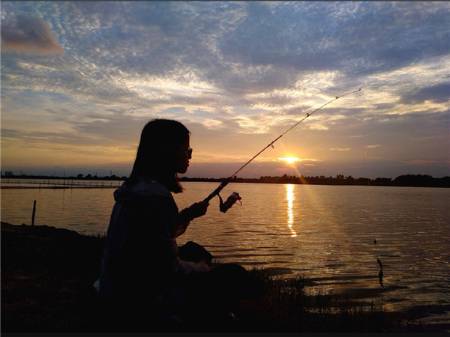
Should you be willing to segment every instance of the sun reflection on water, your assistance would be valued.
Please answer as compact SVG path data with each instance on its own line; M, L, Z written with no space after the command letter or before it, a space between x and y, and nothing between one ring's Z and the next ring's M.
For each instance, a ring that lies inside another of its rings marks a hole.
M292 184L288 184L284 186L286 186L286 190L287 210L287 219L288 227L291 233L291 237L296 237L297 235L296 231L293 229L294 221L294 212L293 207L295 198L294 193L294 185Z

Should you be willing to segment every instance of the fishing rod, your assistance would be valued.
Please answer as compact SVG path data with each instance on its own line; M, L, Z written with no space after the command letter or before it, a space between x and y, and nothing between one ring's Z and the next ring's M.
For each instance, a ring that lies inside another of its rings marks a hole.
M309 117L314 113L322 109L326 106L339 99L354 93L360 92L363 88L359 88L358 90L348 92L343 94L339 96L336 96L311 112L306 113L304 117L287 129L252 157L248 161L235 171L232 175L221 182L219 186L208 195L202 202L208 202L217 195L219 196L220 200L220 210L225 213L236 201L241 200L240 195L236 192L232 193L228 199L224 203L219 194L222 190L225 187L235 178L240 171L241 171L268 148L273 146L273 144Z

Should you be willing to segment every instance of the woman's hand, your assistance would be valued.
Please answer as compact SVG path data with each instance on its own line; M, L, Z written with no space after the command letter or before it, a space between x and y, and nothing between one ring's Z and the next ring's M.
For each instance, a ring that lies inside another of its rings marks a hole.
M189 222L196 218L204 215L207 211L208 205L209 207L209 202L205 201L200 201L202 202L195 203L179 212L179 219L177 228L175 231L175 237L181 235L186 229L189 224Z
M188 209L189 215L192 219L205 215L207 211L209 204L209 202L201 201L202 202L195 203L191 205Z

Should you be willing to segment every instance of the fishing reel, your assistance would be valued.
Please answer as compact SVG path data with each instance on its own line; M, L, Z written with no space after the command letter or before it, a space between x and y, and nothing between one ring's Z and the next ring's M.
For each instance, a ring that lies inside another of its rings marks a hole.
M217 195L219 197L220 205L219 207L220 211L224 213L228 211L235 203L239 201L240 204L242 205L241 199L242 200L241 196L237 192L233 192L224 202L220 195L220 191L226 186L230 183L235 176L233 176L229 178L222 181L220 185L213 191L208 195L208 197L204 199L204 202L208 202Z
M242 205L241 199L242 200L241 196L237 192L233 192L226 200L227 201L223 201L222 196L221 198L220 194L217 194L219 198L220 204L220 206L219 207L221 212L226 213L235 203L239 201L240 205Z

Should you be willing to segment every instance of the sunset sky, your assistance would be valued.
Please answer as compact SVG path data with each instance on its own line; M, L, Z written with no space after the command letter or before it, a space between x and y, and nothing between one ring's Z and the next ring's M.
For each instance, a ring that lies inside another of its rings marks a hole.
M15 2L1 1L1 149L2 169L31 174L128 174L134 159L141 128L152 118L170 118L183 122L191 130L192 164L186 175L194 177L220 177L227 176L305 114L336 96L362 87L361 93L343 98L311 116L243 171L241 177L284 174L329 175L343 174L358 177L394 177L401 174L430 174L436 177L450 175L450 2L70 2Z

